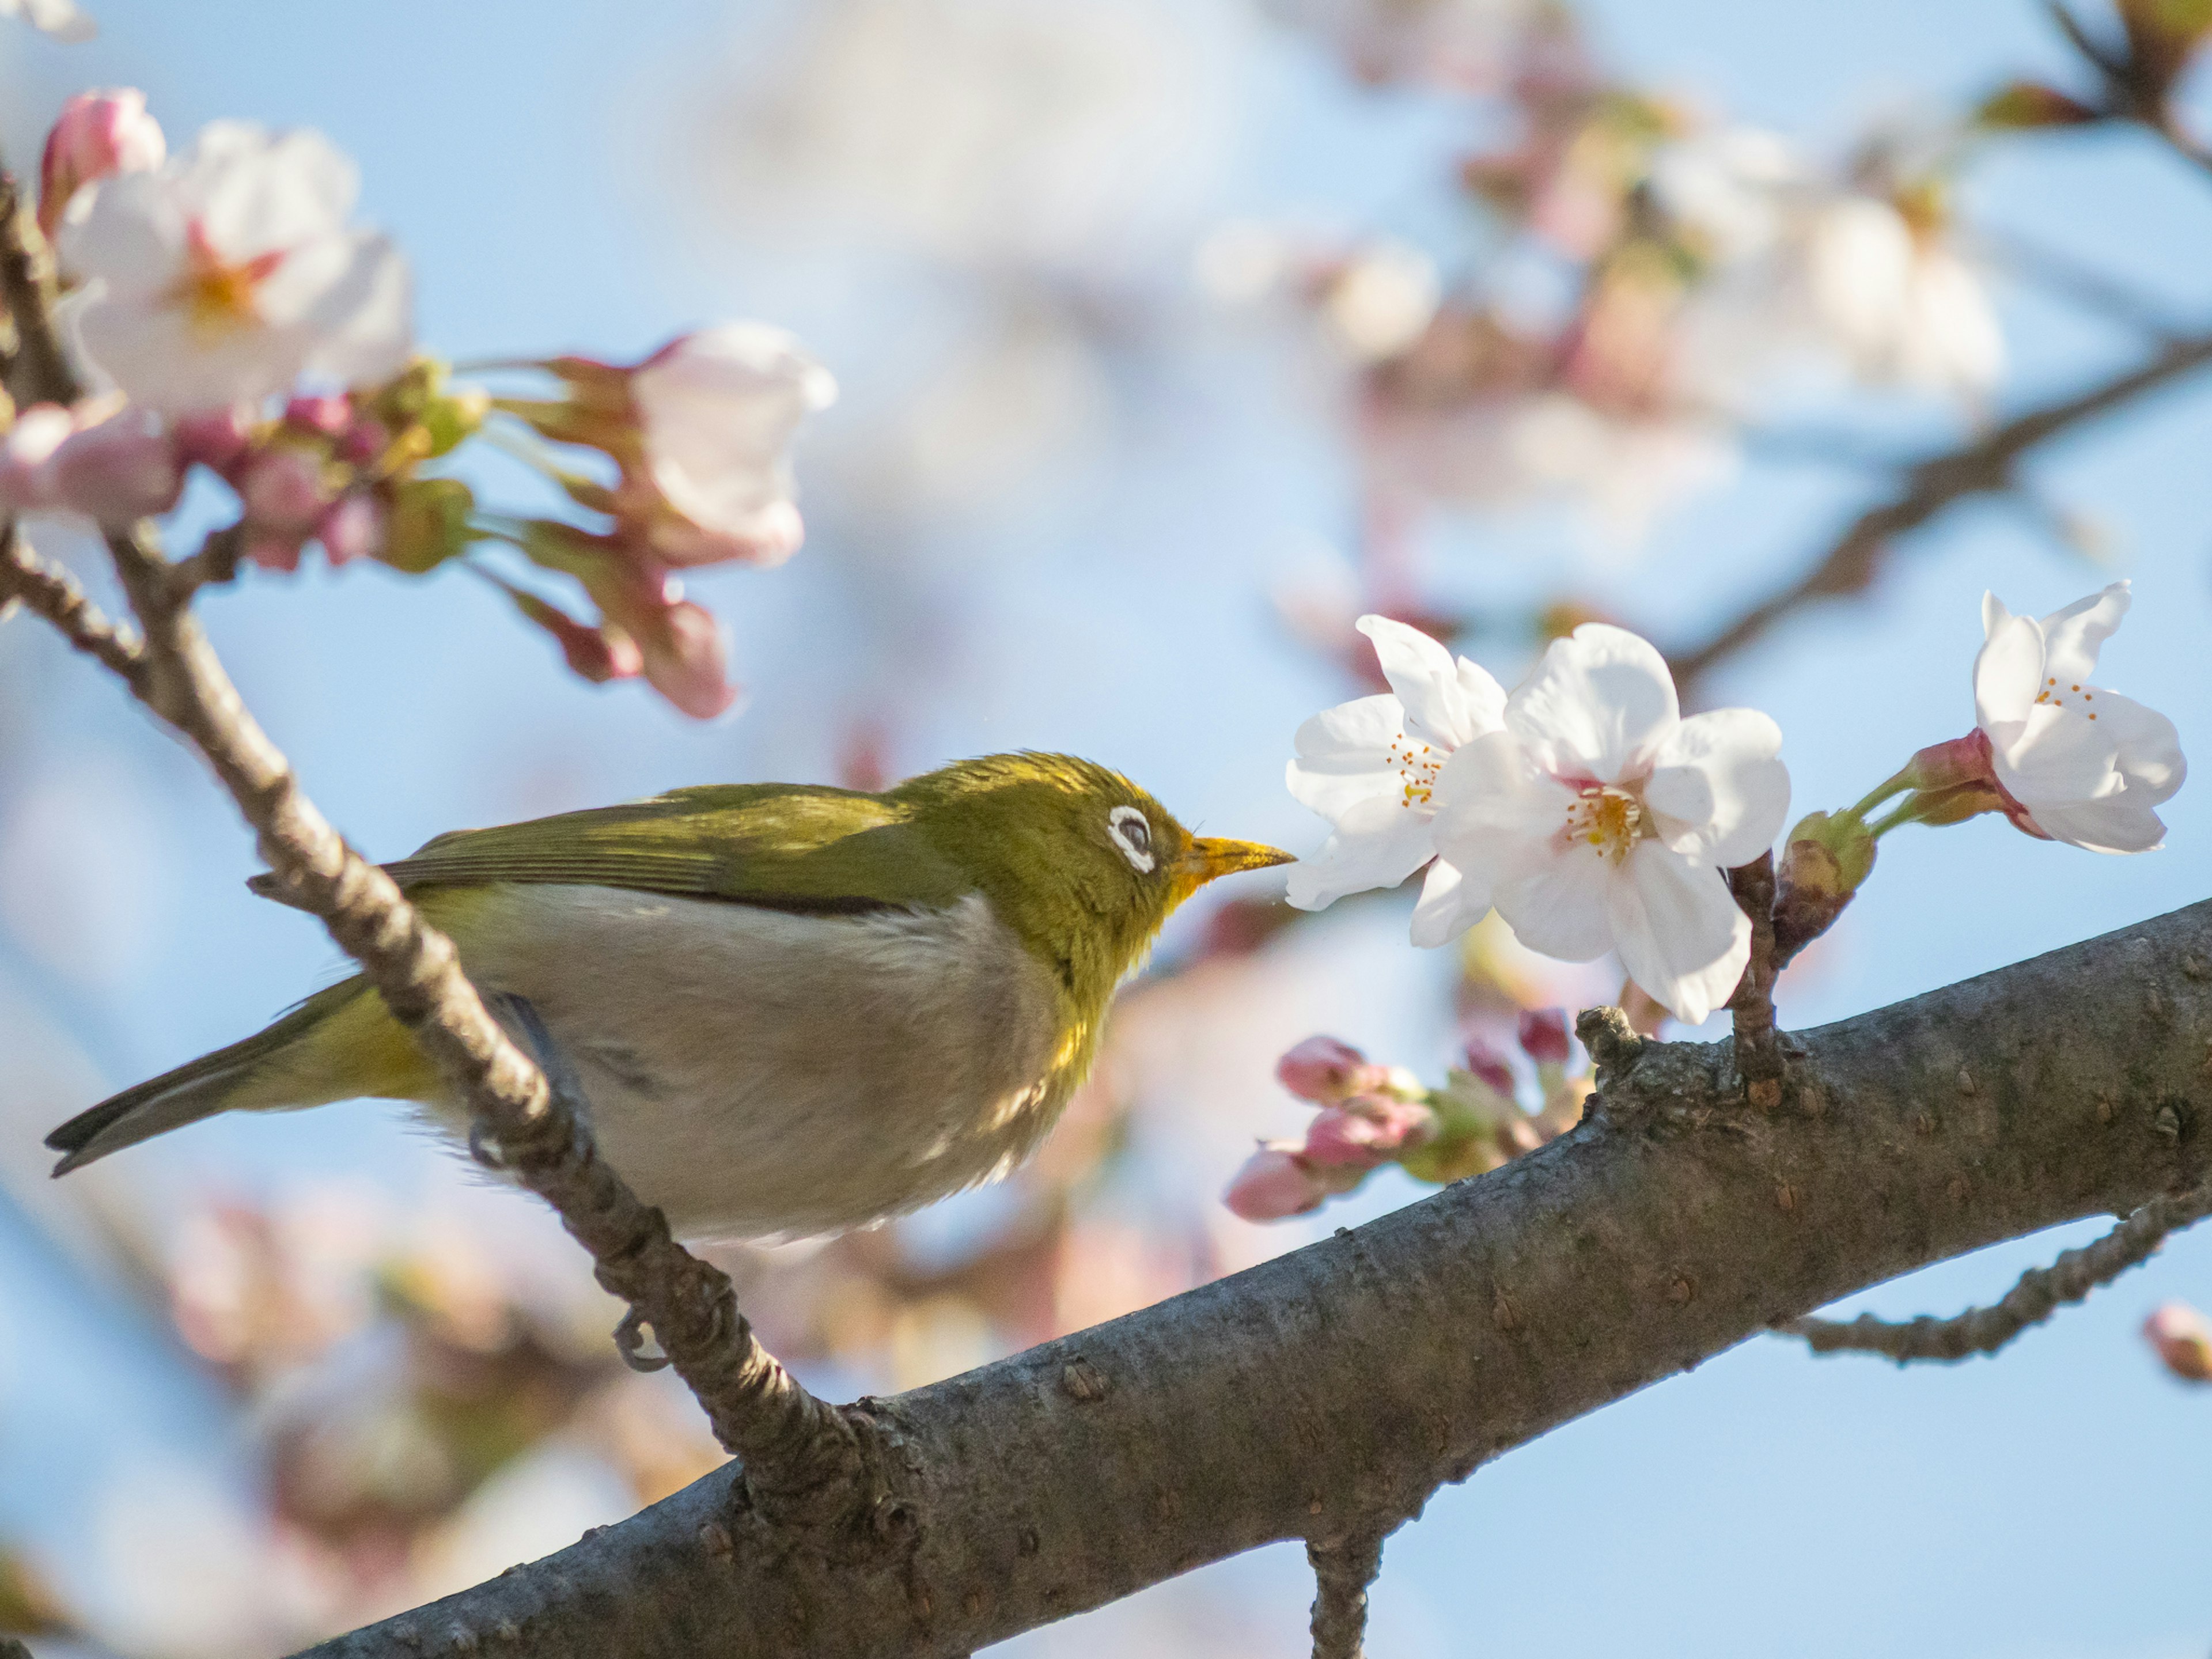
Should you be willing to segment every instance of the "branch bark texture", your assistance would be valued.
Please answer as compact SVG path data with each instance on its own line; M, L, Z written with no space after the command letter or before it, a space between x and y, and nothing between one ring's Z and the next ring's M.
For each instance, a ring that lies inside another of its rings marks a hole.
M1614 1044L1583 1124L1537 1152L1375 1222L1133 1316L894 1399L861 1403L890 1448L888 1500L831 1549L752 1528L729 1470L553 1557L314 1650L320 1659L465 1650L555 1659L799 1653L948 1658L1274 1540L1338 1540L1418 1510L1431 1491L1516 1445L1856 1290L1990 1243L2091 1214L2127 1214L2212 1173L2212 903L2206 903L1792 1040L1791 1089L1771 1112L1747 1106L1726 1045Z

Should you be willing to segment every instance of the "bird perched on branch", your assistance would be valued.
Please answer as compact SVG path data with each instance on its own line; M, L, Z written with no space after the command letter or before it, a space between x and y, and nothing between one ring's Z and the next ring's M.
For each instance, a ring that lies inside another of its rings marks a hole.
M1109 997L1179 903L1214 878L1289 861L1272 847L1193 836L1149 795L1105 768L1065 756L1025 753L959 762L879 793L769 783L680 789L643 802L443 836L386 870L432 923L450 936L478 988L526 1000L577 1071L601 1152L686 1237L799 1236L879 1220L1004 1173L1036 1146L1088 1071ZM284 1110L367 1096L419 1103L448 1129L465 1133L466 1113L368 981L357 976L313 994L257 1035L118 1094L53 1131L59 1173L224 1110Z

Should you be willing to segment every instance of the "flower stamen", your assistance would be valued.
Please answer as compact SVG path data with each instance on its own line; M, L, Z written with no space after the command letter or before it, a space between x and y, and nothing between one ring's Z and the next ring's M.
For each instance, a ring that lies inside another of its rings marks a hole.
M1562 850L1570 850L1577 844L1585 844L1616 866L1625 860L1637 842L1656 834L1641 800L1629 792L1615 787L1588 783L1581 787L1577 801L1568 809L1562 836Z
M188 225L185 270L166 295L171 304L185 311L193 332L206 342L258 324L258 293L260 284L274 273L285 258L285 251L278 248L237 263L228 262L212 245L202 223L196 219Z
M1400 804L1408 810L1432 805L1433 788L1448 756L1437 754L1429 744L1416 744L1402 732L1389 744L1387 762L1401 774Z

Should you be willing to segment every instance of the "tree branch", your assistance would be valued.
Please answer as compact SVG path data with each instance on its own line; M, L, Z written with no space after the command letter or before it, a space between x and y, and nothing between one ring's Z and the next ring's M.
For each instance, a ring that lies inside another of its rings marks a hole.
M1731 892L1752 925L1751 954L1741 979L1729 1004L1733 1014L1735 1060L1752 1106L1769 1111L1780 1103L1785 1068L1777 1030L1772 991L1778 969L1775 918L1776 875L1771 850L1752 863L1728 871Z
M1783 1333L1804 1338L1814 1352L1861 1352L1881 1354L1901 1364L1926 1360L1952 1363L1978 1354L1994 1354L2028 1328L2050 1320L2062 1306L2075 1304L2154 1255L2168 1235L2212 1214L2212 1188L2201 1188L2191 1194L2152 1200L2092 1245L2063 1252L2049 1268L2028 1269L1999 1303L1948 1318L1924 1316L1908 1322L1887 1322L1868 1314L1849 1322L1804 1318L1778 1328Z
M145 673L141 646L128 630L106 618L67 569L34 553L12 520L0 529L0 621L11 604L18 602L53 625L75 649L94 658L137 690Z
M9 366L8 389L19 403L74 404L82 393L52 322L57 283L51 252L15 176L0 165L0 300L14 325L16 340Z
M2211 1176L2212 902L1796 1038L1792 1091L1772 1113L1747 1109L1727 1046L1650 1043L1589 1016L1602 1083L1582 1125L1543 1148L1389 1215L1160 1305L867 1408L896 1449L875 1535L833 1561L727 1529L728 1472L539 1563L314 1650L319 1659L453 1651L560 1659L830 1652L860 1659L947 1659L1271 1540L1348 1536L1378 1515L1413 1515L1436 1486L1573 1419L1860 1288L1995 1243L2090 1214L2128 1213Z
M1307 1557L1316 1577L1316 1591L1310 1618L1313 1659L1364 1659L1364 1637L1369 1603L1369 1589L1380 1571L1384 1533L1370 1528L1326 1543L1307 1541Z
M1816 602L1864 591L1877 576L1893 539L1918 528L1963 498L2005 489L2021 455L2052 436L2126 405L2136 398L2212 362L2212 333L2177 339L2140 367L2089 391L2017 416L1960 449L1923 460L1909 469L1899 489L1888 500L1862 513L1807 573L1740 614L1702 642L1674 654L1670 664L1678 685L1694 681L1727 657L1762 637L1783 620Z

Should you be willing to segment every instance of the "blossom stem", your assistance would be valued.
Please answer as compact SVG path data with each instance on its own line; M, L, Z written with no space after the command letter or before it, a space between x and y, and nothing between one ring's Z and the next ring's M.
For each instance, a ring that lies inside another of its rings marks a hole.
M1891 811L1869 825L1869 833L1877 841L1890 830L1904 824L1917 821L1917 796L1901 803Z
M1864 821L1869 813L1898 794L1911 787L1911 770L1910 767L1901 769L1840 816L1848 816Z

